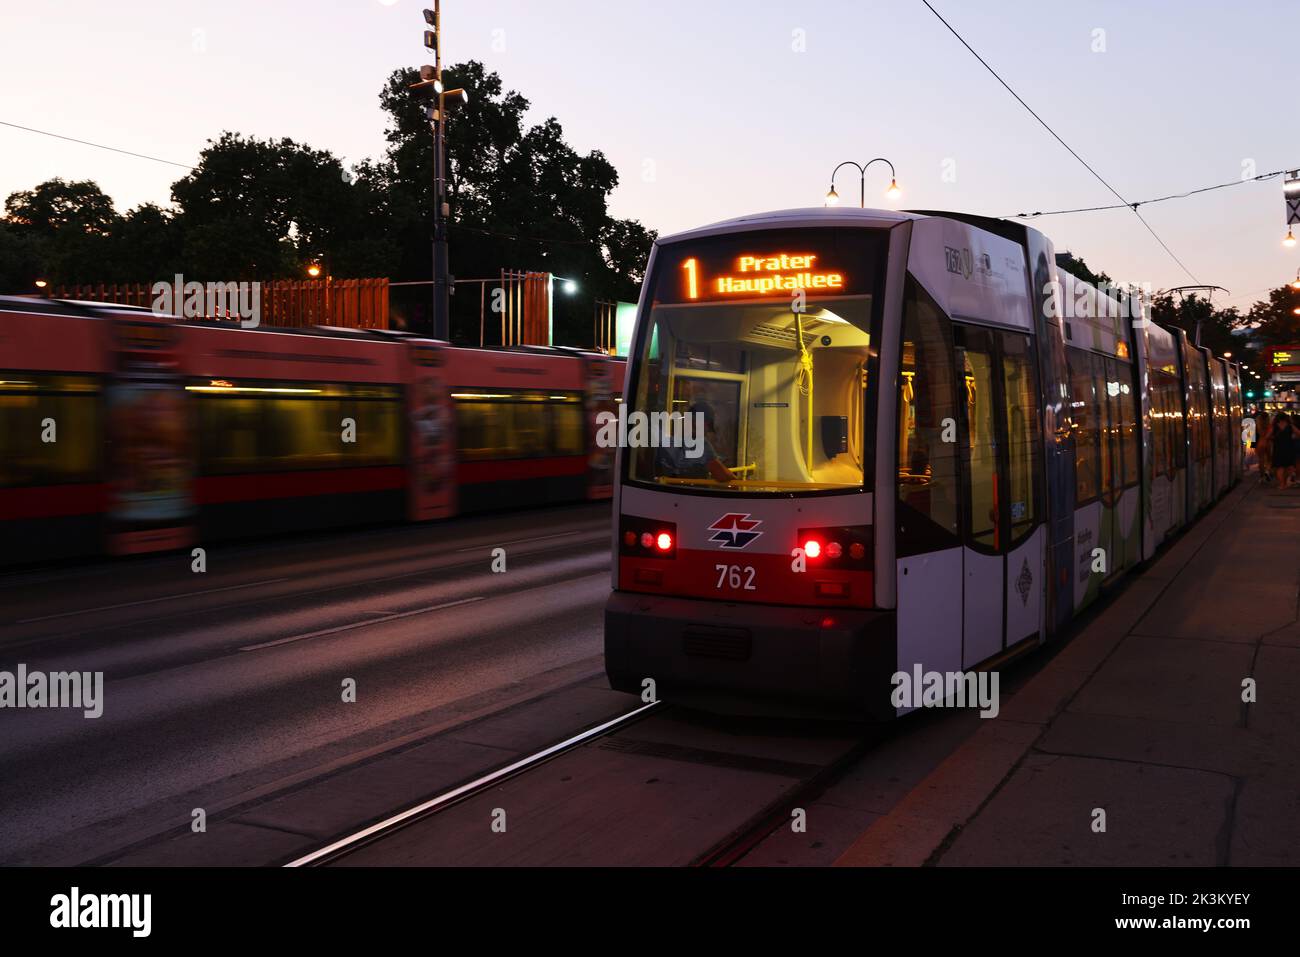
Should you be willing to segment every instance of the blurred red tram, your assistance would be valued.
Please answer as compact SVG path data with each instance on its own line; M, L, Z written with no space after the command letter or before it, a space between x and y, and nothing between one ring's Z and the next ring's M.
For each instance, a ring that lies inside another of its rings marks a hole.
M532 348L505 350L462 349L407 334L325 328L247 330L216 322L179 322L137 307L0 297L0 563L15 564L100 552L130 554L186 547L194 543L296 530L442 518L486 508L606 498L612 493L613 451L595 447L595 415L613 408L623 381L623 360L578 350Z

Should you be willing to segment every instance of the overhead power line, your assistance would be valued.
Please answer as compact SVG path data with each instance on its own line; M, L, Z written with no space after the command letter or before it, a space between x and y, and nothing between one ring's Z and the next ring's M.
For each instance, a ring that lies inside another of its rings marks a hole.
M80 144L156 162L186 169L192 171L198 171L193 166L127 150L88 141L68 136L0 120L0 125Z
M1246 183L1261 182L1291 173L1295 166L1277 171L1186 191L1127 204L1117 204L1089 207L1012 214L1001 218L1031 219L1046 216L1121 209L1136 209L1141 206L1189 197L1213 191L1241 185Z
M1200 281L1173 252L1141 215L1133 205L1127 200L1103 177L1044 120L1026 102L948 22L927 0L920 0L930 11L1026 110L1060 144L1126 207L1130 207L1141 223L1186 274L1199 284Z

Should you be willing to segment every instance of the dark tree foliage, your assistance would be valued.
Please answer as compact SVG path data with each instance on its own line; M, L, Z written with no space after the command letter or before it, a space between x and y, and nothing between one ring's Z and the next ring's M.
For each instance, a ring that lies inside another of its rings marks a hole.
M1094 273L1082 258L1076 257L1069 251L1056 253L1056 262L1058 267L1067 271L1077 278L1095 286L1112 284L1113 280L1104 272Z
M423 106L406 91L415 69L391 73L379 96L388 117L386 154L347 169L335 155L289 139L263 140L226 131L203 150L193 172L172 184L172 209L146 204L121 215L95 183L52 180L8 197L0 224L0 292L28 292L38 277L54 283L153 282L180 272L197 281L301 278L308 263L319 262L335 277L386 276L397 282L432 278L432 136ZM580 295L555 297L557 343L591 345L594 298L635 300L655 234L636 221L612 218L607 200L619 182L616 169L599 150L581 154L567 143L557 118L527 126L528 99L504 88L499 76L473 60L445 70L445 86L469 89L471 99L448 123L448 161L452 273L463 279L495 279L503 269L548 272L577 281ZM465 284L453 302L453 338L478 342L479 286ZM413 287L422 304L432 295L427 287Z

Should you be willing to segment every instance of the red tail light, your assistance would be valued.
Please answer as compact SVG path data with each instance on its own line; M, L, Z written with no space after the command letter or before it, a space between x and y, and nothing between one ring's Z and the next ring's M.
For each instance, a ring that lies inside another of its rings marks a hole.
M675 523L624 515L620 521L621 538L621 553L624 557L635 558L676 559L676 527Z
M865 571L871 568L872 550L872 526L842 526L838 527L805 528L799 529L796 542L800 543L806 558L816 562L819 570Z

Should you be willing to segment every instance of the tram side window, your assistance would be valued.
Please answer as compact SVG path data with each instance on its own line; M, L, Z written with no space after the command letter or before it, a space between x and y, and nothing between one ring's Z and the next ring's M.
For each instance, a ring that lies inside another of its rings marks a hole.
M909 276L903 331L901 376L899 380L898 493L902 534L917 544L955 544L959 533L959 492L958 445L955 440L958 417L952 360L953 346L950 321ZM928 529L916 528L911 520L915 514L930 520ZM933 542L934 532L941 532L941 542Z
M1118 446L1121 450L1122 487L1131 487L1137 484L1139 471L1137 413L1136 398L1131 383L1131 367L1115 360L1107 359L1108 375L1112 383L1109 387L1111 393L1113 414Z
M1099 462L1099 423L1096 397L1089 353L1074 349L1066 349L1070 380L1071 408L1075 438L1076 500L1079 505L1085 503L1098 496L1100 487Z
M1006 403L1009 473L1008 503L1012 546L1036 525L1040 511L1038 496L1041 449L1041 404L1031 343L1028 337L1013 333L1002 333L1003 383Z
M986 330L960 326L958 333L958 368L965 385L965 414L967 425L966 456L971 507L967 519L968 539L975 544L993 549L1000 547L998 530L999 518L998 458L995 411L995 356L992 334Z
M585 454L586 449L585 421L583 404L575 402L553 403L548 406L551 414L551 434L553 438L553 454L564 456Z
M100 473L101 423L99 384L93 376L55 375L0 371L0 487L76 484L96 481ZM46 421L51 419L55 441L45 441L51 424Z
M1208 413L1208 398L1206 392L1206 375L1199 356L1195 355L1189 357L1189 388L1191 395L1189 406L1193 456L1196 461L1203 461L1210 458L1211 452Z
M199 446L199 474L213 475L400 465L404 452L401 392L397 387L324 383L223 382L220 386L197 383L187 387L195 396ZM355 427L347 430L353 441L346 441L344 429L349 419Z
M1094 354L1090 354L1095 390L1098 401L1098 426L1100 445L1101 482L1100 491L1109 502L1109 497L1115 489L1118 470L1115 457L1119 452L1115 434L1117 429L1114 404L1110 394L1111 383L1107 374L1106 363L1103 358Z
M483 461L534 458L555 455L583 455L585 450L584 412L579 394L552 397L542 394L521 393L484 395L466 394L456 399L458 453L464 461Z
M1172 469L1173 445L1173 423L1169 412L1168 397L1163 375L1154 371L1149 374L1149 401L1151 433L1151 473L1158 476L1170 473Z
M1162 374L1157 377L1162 381L1166 396L1166 407L1171 425L1170 432L1172 451L1171 458L1174 468L1185 468L1187 463L1186 422L1183 411L1183 395L1180 380L1175 376Z

